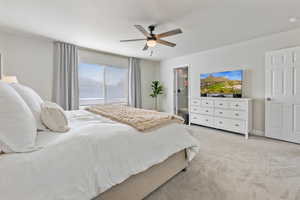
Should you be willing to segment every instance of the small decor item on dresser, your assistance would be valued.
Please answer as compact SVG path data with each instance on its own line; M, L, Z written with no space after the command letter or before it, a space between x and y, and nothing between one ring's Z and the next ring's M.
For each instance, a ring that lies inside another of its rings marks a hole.
M163 87L159 81L152 81L152 86L151 84L152 91L153 92L149 95L154 98L155 110L158 110L158 95L163 94Z

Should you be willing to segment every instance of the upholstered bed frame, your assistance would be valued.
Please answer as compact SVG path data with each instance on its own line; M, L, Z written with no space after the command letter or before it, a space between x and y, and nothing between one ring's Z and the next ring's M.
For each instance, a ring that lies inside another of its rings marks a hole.
M185 170L188 165L185 149L173 155L163 162L153 166L147 170L136 175L132 176L122 183L115 186L93 199L94 200L141 200L159 187L181 171Z

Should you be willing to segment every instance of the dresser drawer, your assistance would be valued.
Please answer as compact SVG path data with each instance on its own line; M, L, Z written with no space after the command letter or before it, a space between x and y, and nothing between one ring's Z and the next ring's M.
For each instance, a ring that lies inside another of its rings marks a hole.
M236 132L244 133L246 130L245 121L241 120L230 120L230 123L229 130Z
M214 114L215 116L220 117L227 117L231 116L230 111L230 110L219 109L215 109Z
M197 99L192 99L191 102L191 106L200 106L201 104L201 100Z
M198 124L199 120L199 116L198 118L199 115L194 113L191 113L190 116L190 122L193 123Z
M247 102L230 102L230 107L231 109L242 110L247 110L247 104L248 106Z
M247 117L246 113L245 111L229 110L219 109L215 109L214 114L215 116L220 117L236 118L237 119L246 119Z
M214 113L214 109L213 108L205 107L199 107L199 112L200 114L213 115Z
M226 129L229 129L230 125L229 120L227 119L215 117L214 122L216 128L224 129L228 130Z
M232 118L242 119L247 120L247 113L244 111L232 111Z
M213 107L214 105L213 100L207 100L203 99L201 102L201 105L205 107Z
M214 106L217 108L229 108L229 102L228 101L216 100L214 102Z
M196 114L192 113L191 116L191 123L207 126L214 126L214 118L211 116Z
M235 132L244 133L245 131L245 121L243 120L237 120L221 118L215 117L214 123L217 128L223 129Z
M190 111L192 113L200 113L200 107L198 106L191 106Z
M191 113L196 113L201 114L212 115L214 114L213 109L213 108L206 107L192 106L191 107Z

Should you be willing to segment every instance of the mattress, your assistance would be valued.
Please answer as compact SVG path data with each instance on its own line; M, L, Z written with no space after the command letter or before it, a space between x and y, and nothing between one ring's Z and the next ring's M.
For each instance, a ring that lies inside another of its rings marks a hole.
M67 113L70 122L71 130L66 133L55 133L47 131L38 133L37 144L41 149L37 151L28 153L23 153L5 154L0 156L0 170L1 174L0 183L0 189L1 199L12 200L19 199L42 200L52 200L56 199L69 200L89 200L97 196L97 195L122 182L131 176L146 170L152 166L162 162L172 155L184 149L187 149L188 157L190 161L199 149L197 140L190 135L186 130L184 125L178 124L172 124L148 133L143 133L139 132L127 125L121 124L91 113L87 111L72 111Z

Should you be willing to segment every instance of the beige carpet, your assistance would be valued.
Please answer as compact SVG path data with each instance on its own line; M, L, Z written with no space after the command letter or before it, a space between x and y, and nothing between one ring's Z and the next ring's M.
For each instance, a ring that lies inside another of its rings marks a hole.
M251 137L246 141L243 136L235 134L213 130L196 126L189 127L193 135L198 138L201 145L201 150L189 167L187 171L179 174L149 196L145 200L300 200L300 145L293 144L259 137Z

